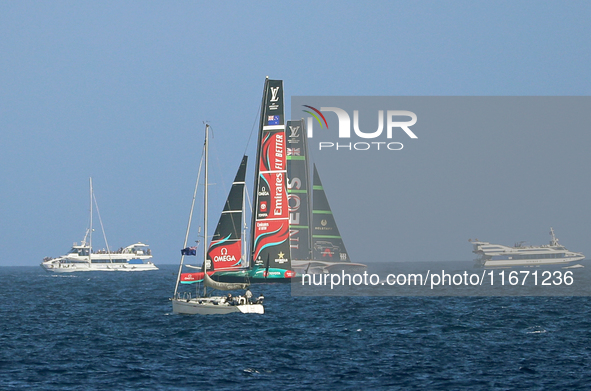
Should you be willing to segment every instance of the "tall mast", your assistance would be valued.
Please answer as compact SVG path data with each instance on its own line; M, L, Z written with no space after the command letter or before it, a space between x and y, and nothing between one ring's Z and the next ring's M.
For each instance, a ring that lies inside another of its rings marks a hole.
M89 252L88 256L89 258L89 262L91 262L92 246L92 241L93 221L92 222L93 214L92 212L93 208L93 194L92 177L89 178L90 184L90 218L89 225L90 223L89 230Z
M204 257L203 264L204 274L208 273L207 272L207 264L208 242L207 230L208 218L208 138L209 124L206 124L205 135L205 167L204 172L205 176L204 191L204 247L203 245L204 253ZM204 284L204 297L206 294L206 288Z
M203 152L201 157L198 172L197 179L195 185L191 206L189 217L187 224L186 232L185 237L183 244L183 249L187 247L187 244L193 215L195 203L197 196L198 186L200 178L203 161ZM177 276L177 279L175 287L174 296L172 297L177 297L178 288L182 272L184 261L185 254L181 253L181 259ZM200 234L200 228L199 231Z
M253 195L251 213L251 236L249 252L249 268L253 267L255 263L254 255L255 247L254 245L257 209L258 207L257 202L258 198L257 194L258 190L260 154L260 148L262 137L262 129L264 121L266 97L267 93L267 86L269 78L270 77L266 76L264 85L262 98L257 145L257 150L255 164L253 191Z

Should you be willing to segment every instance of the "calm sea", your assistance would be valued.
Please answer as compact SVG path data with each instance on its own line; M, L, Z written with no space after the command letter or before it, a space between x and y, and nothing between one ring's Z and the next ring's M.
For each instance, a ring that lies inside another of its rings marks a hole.
M266 315L186 316L172 315L169 299L174 287L176 267L164 265L158 272L128 273L80 273L73 275L50 275L38 267L0 267L0 389L71 390L95 389L192 390L208 389L233 390L315 389L436 390L591 389L591 300L584 297L291 297L289 285L256 285L252 290L255 296L262 292L266 297Z

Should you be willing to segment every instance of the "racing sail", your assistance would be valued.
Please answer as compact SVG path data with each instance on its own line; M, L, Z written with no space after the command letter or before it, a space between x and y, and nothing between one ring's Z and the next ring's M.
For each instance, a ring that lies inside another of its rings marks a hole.
M314 164L313 185L313 199L312 222L312 251L314 260L329 262L351 262L348 255L334 218L315 165Z
M294 260L307 260L311 259L311 241L309 224L310 216L310 186L307 141L305 133L305 123L303 119L299 121L288 121L286 129L287 139L287 162L288 182L287 187L289 211L289 220L290 228L289 233L291 257Z
M251 244L252 260L251 266L265 266L269 268L287 270L291 269L289 241L289 215L287 193L286 134L285 130L283 84L283 80L271 80L267 78L265 83L260 121L255 176L252 234Z
M208 269L216 271L223 270L231 270L243 267L244 260L242 258L242 215L244 199L245 183L245 177L247 165L247 156L244 156L242 160L228 196L215 231L207 254L208 264Z

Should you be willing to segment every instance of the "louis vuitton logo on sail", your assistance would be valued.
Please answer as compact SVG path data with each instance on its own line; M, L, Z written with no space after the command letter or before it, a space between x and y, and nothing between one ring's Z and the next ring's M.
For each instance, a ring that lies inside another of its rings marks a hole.
M299 137L299 126L291 126L291 125L289 126L290 132L289 138L295 138Z
M378 110L378 126L377 130L370 132L365 132L360 129L359 122L359 110L353 110L353 130L356 136L365 139L375 139L381 136L384 129L384 122L386 122L386 139L391 140L395 129L400 129L413 140L419 137L409 128L417 122L417 115L413 112L405 110L387 110L384 117L384 110ZM338 119L338 133L339 139L351 139L351 120L349 114L343 109L336 107L321 107L320 110L308 105L303 105L311 110L302 110L312 116L307 118L307 137L312 139L313 135L314 118L323 128L323 122L328 130L328 124L323 112L332 112L336 114ZM377 149L400 150L404 148L402 142L382 141L373 141L371 142L342 143L326 142L319 142L319 150L328 149L364 150ZM399 120L405 117L410 118L410 120Z
M271 110L276 110L280 107L277 103L279 100L279 88L281 87L270 87L271 95L270 99L269 100L270 103L268 107Z

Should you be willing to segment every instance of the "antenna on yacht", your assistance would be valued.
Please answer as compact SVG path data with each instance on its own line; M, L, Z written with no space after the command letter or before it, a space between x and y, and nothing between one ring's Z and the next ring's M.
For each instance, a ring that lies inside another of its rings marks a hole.
M555 235L552 226L550 229L551 240L549 244L551 245L549 246L558 246L558 240Z

